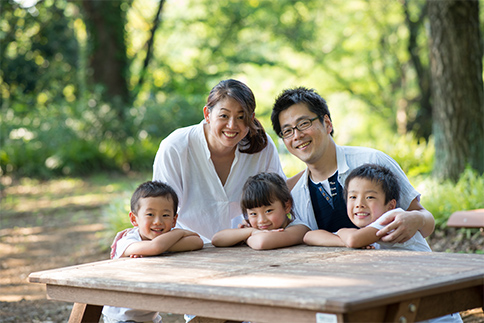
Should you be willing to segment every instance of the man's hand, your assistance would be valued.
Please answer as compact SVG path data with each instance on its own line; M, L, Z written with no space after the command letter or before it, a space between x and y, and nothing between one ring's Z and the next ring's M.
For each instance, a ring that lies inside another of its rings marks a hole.
M383 242L396 243L404 243L414 236L419 229L423 226L423 222L422 217L417 210L411 211L404 211L401 207L387 212L381 216L385 216L385 220L381 224L387 226L376 233L376 234Z

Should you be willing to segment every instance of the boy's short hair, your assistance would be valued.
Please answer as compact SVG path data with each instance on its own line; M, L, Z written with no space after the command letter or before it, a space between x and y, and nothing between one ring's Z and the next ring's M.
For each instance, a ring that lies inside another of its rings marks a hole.
M141 198L156 197L171 197L173 202L174 212L175 215L177 213L178 205L178 197L176 193L171 186L165 183L158 181L148 181L139 185L133 194L131 200L131 210L135 215L139 210L140 206L139 202Z
M345 196L345 200L347 200L348 193L347 189L350 181L355 178L360 178L369 180L375 183L380 185L385 195L385 205L393 199L394 199L398 202L400 195L400 190L397 177L386 167L376 164L372 164L368 163L360 166L352 170L345 180L345 187L344 192Z
M271 119L274 131L280 137L281 127L279 120L280 113L295 104L302 103L306 104L309 110L317 115L322 123L326 114L329 118L331 120L330 112L326 102L315 90L304 87L296 87L296 88L284 90L276 99L272 109ZM329 135L333 136L333 130Z
M290 200L292 206L293 204L293 199L285 181L281 176L276 173L263 173L265 172L249 177L244 185L240 204L245 220L248 220L247 209L251 209L269 205L276 201L280 201L284 204ZM292 211L292 215L291 220L295 217Z

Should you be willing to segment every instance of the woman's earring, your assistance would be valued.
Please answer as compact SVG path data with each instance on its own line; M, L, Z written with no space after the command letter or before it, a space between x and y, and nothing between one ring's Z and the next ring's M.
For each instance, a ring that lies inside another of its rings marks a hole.
M286 215L289 220L293 219L292 218L292 214L291 213L287 213Z

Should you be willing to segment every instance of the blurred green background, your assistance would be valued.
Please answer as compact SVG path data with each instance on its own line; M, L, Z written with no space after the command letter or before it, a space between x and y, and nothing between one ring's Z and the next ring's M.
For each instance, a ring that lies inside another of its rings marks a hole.
M440 226L454 210L484 208L484 167L467 167L455 177L447 179L433 173L435 158L432 112L428 2L420 0L349 0L270 1L266 0L233 1L229 0L123 0L117 1L9 0L0 2L1 77L0 82L0 175L4 178L33 178L42 180L65 176L74 177L103 173L150 172L157 148L161 140L176 128L198 123L203 117L202 109L210 89L222 79L233 78L243 81L253 90L257 100L256 114L278 146L285 172L289 177L304 168L303 164L289 154L272 130L270 115L274 98L284 89L301 85L316 89L328 102L335 130L335 142L341 145L361 145L383 150L397 161L423 196L422 202L435 216ZM481 36L484 29L483 1L478 1L478 20ZM478 138L472 149L484 148L484 143Z

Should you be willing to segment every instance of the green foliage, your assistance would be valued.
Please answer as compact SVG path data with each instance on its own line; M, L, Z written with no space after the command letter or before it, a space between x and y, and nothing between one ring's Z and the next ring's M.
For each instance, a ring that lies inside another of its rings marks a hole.
M445 227L445 223L453 212L463 210L470 210L484 208L484 175L479 175L471 169L467 168L457 183L450 181L441 182L437 179L430 177L418 177L411 179L422 194L421 204L433 214L436 221L436 227L439 228Z
M402 168L409 178L419 175L430 175L432 171L434 159L434 147L432 138L427 142L423 140L418 140L410 133L403 135L396 135L396 134L380 137L371 142L351 143L355 145L371 147L383 151L394 159Z
M1 1L0 31L1 51L0 92L1 98L0 173L21 176L47 177L64 174L85 174L97 171L149 170L160 141L176 128L198 123L202 118L202 109L209 91L221 78L236 78L246 82L255 92L258 107L256 115L271 134L269 117L275 96L285 88L303 85L315 89L329 101L336 129L338 143L370 146L384 151L396 159L410 176L431 172L434 146L408 134L400 138L394 134L418 119L419 101L422 95L418 85L419 79L409 55L410 49L421 59L423 69L428 68L427 36L423 28L417 29L416 48L407 48L410 37L404 10L408 4L409 19L415 23L423 12L424 0L400 2L355 0L350 2L310 0L296 2L292 0L269 1L195 0L165 2L161 17L153 17L159 2L142 0L124 1L115 4L116 10L100 16L107 21L126 22L123 30L125 39L113 37L114 42L125 42L126 54L130 68L124 76L133 104L113 98L105 85L91 87L95 72L89 68L97 34L88 15L83 15L83 2L60 0L39 1L31 8L23 8L17 0ZM159 27L155 34L153 52L146 73L141 75L154 19L160 19ZM289 176L298 171L299 165L281 154ZM140 89L136 86L143 76L144 81Z
M127 228L133 227L129 219L130 205L129 201L132 193L127 191L122 194L122 197L113 199L109 205L103 209L104 220L108 229L108 234L114 238L117 232L119 232Z
M79 49L74 32L70 25L71 21L66 12L69 6L64 2L45 1L42 5L28 9L22 8L13 1L2 1L2 18L0 18L0 35L1 47L0 74L2 81L0 86L3 102L0 107L3 111L7 106L21 102L24 107L15 109L22 116L29 116L35 112L34 108L39 101L43 104L48 104L55 101L64 101L66 97L64 92L67 85L76 82L76 64L78 60Z

